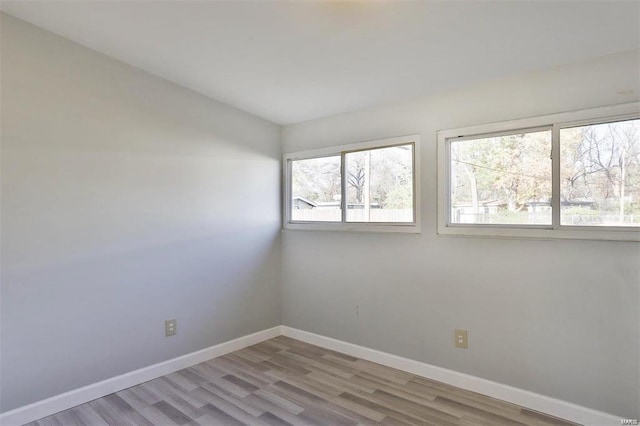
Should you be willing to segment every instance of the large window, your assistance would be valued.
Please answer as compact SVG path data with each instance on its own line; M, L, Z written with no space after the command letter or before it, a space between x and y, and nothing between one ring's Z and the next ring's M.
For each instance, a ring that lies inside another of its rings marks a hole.
M603 108L438 132L439 166L439 232L444 234L625 240L640 241L640 107L637 103Z
M417 177L416 156L418 137L412 136L370 142L314 151L288 154L284 155L285 173L285 228L310 229L419 232L417 205Z

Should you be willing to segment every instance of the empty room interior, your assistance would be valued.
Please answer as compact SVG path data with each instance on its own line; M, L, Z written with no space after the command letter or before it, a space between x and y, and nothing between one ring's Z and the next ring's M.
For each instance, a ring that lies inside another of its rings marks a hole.
M4 426L131 425L479 425L639 425L640 416L640 1L7 1L0 1L1 270L0 341L0 424Z

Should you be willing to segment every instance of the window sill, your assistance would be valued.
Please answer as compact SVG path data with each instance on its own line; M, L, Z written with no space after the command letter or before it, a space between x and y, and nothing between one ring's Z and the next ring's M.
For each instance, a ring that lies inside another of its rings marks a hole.
M366 223L329 223L291 222L285 224L283 228L287 230L325 231L352 232L367 232L390 233L402 233L421 234L420 225L413 223L402 224Z
M495 226L451 225L449 226L441 226L438 230L439 235L475 237L502 238L546 239L565 239L588 240L616 241L631 242L640 242L640 229L598 229L573 228L563 227L558 229L530 227L530 228L503 227Z

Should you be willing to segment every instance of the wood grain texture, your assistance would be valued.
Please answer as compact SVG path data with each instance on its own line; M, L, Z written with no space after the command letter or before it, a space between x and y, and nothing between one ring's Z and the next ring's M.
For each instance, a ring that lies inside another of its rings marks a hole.
M295 425L398 425L471 426L518 425L539 426L576 424L479 394L285 337L281 336L156 379L33 422L28 426L54 426L155 425L168 426L181 425L257 425L272 426Z

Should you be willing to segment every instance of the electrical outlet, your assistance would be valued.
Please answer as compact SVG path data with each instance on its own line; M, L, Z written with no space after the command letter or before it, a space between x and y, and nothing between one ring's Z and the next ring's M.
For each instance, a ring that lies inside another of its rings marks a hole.
M175 335L177 332L177 321L176 319L172 319L170 320L166 320L165 323L165 333L166 337Z
M456 329L455 332L455 347L467 349L468 347L468 341L467 330Z
M358 316L360 314L360 310L359 305L356 304L354 307L355 314Z

